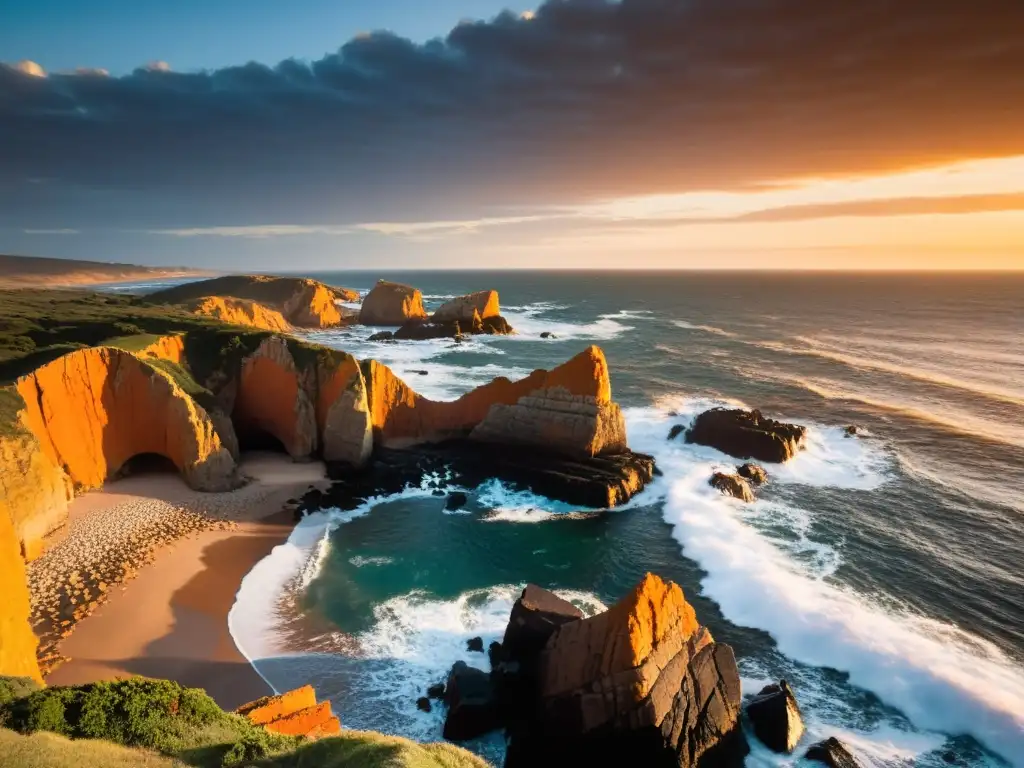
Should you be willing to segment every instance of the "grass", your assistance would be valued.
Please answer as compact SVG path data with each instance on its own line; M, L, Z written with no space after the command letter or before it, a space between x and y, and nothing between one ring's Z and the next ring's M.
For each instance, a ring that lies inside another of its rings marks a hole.
M0 731L0 768L119 768L124 765L160 768L251 766L255 768L487 768L488 764L470 753L449 744L419 744L403 739L375 733L351 731L313 742L270 734L239 716L222 711L201 689L187 689L170 681L138 678L85 685L41 689L20 679L0 678Z

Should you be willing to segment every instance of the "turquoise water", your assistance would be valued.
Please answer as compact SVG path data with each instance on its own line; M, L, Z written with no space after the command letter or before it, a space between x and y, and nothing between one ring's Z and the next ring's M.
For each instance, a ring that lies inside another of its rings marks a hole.
M356 328L310 334L314 340L387 363L426 396L447 400L500 374L514 377L564 361L591 343L602 346L610 362L614 397L625 408L631 446L656 456L665 475L626 508L612 512L577 510L491 482L472 492L470 506L453 515L427 490L412 489L343 515L327 511L307 519L284 546L247 576L231 618L235 640L272 684L282 689L311 681L335 702L345 724L427 739L440 738L441 714L416 712L414 699L460 657L486 668L486 658L464 651L469 636L499 639L518 590L529 580L558 590L592 612L620 597L649 569L678 582L716 638L735 646L747 691L782 675L792 682L805 712L809 740L838 734L867 765L1024 765L1024 502L1024 278L1017 276L905 276L489 272L311 274L327 282L365 290L381 275L421 287L429 306L473 289L496 287L516 337L382 344L367 341L372 329ZM780 469L752 506L724 498L706 485L712 471L736 463L712 449L665 441L669 429L713 404L739 402L810 427L809 449ZM755 748L747 765L783 765L793 761ZM492 739L474 747L500 761L500 740ZM862 437L845 439L842 426L859 425Z

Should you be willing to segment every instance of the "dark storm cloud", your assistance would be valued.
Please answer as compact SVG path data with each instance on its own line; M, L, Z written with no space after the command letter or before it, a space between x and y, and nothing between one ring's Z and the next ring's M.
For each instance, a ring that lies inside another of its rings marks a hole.
M312 224L481 215L520 205L571 204L601 197L706 188L744 188L785 176L881 170L968 157L1024 153L1024 3L1019 0L632 0L558 0L542 5L530 21L506 13L488 22L459 25L445 37L421 45L381 32L351 40L336 53L309 64L289 59L272 67L254 63L197 74L146 68L117 79L90 72L39 77L0 66L0 227L186 227L277 223Z

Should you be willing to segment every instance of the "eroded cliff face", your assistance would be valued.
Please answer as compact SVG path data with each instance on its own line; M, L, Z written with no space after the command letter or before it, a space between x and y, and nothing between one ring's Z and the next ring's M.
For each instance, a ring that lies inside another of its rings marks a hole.
M298 326L308 328L327 328L342 324L343 316L336 303L336 299L341 298L351 300L351 292L332 288L313 280L303 279L292 296L285 300L282 309L283 315L292 323Z
M611 400L611 388L607 362L600 348L592 346L552 371L538 370L518 382L500 377L450 402L433 401L419 395L385 366L375 361L366 361L362 366L368 389L369 405L376 442L385 446L398 447L468 435L480 424L481 430L474 438L490 442L513 442L537 445L555 439L554 447L570 454L593 455L626 449L625 426L618 408Z
M483 320L493 317L500 316L500 308L498 292L494 290L484 290L451 299L435 311L431 318L432 322L460 321L460 323L473 323L474 317Z
M205 410L166 374L126 351L105 347L76 350L19 379L16 386L25 406L20 418L39 446L30 462L37 476L52 477L51 467L61 468L74 488L83 490L100 486L135 455L154 452L171 460L191 487L203 490L224 490L236 484L236 465ZM25 552L32 552L36 535L59 526L44 522L58 516L19 506L21 516L32 521L18 525ZM50 498L57 498L59 482L52 478Z
M360 467L370 458L373 447L373 431L365 381L358 360L347 355L338 367L333 369L319 368L318 373L319 381L316 412L317 424L321 437L322 456L326 461L341 462Z
M30 604L24 565L19 549L18 537L8 516L0 508L0 676L30 677L41 684L42 680L36 657L37 640L31 630L29 621Z
M280 312L254 301L230 297L210 296L198 300L190 304L190 308L195 314L218 319L226 323L278 332L288 332L293 328ZM309 319L315 314L319 322L327 319L327 313L321 315L321 311L310 308L303 319ZM338 310L331 304L335 314ZM316 327L321 327L318 323Z
M26 430L0 439L0 518L10 520L21 554L27 560L35 559L42 553L44 536L63 525L67 517L67 506L73 495L72 480L43 448L38 438Z

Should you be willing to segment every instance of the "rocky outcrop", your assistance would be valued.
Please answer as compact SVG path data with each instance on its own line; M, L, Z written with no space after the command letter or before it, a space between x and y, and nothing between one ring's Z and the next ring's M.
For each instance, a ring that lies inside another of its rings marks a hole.
M194 314L217 319L230 324L278 332L291 332L292 326L280 312L253 301L230 297L210 296L193 301L187 305Z
M735 474L730 474L719 472L715 472L710 479L709 484L724 494L741 500L745 502L754 502L754 496L749 484L745 479Z
M319 381L316 409L317 426L320 434L321 455L324 461L341 463L348 466L361 467L368 461L373 449L373 431L368 404L366 386L358 361L351 356L343 355L336 367L320 366L318 370Z
M768 473L764 468L756 464L750 463L745 463L737 468L737 474L742 478L748 481L753 485L759 486L765 484L768 480Z
M501 723L497 701L490 677L487 673L469 666L464 662L458 660L453 667L449 675L444 696L448 711L443 730L444 739L455 741L465 741L479 737L499 727Z
M740 681L731 647L715 643L709 631L698 623L694 612L677 586L649 573L630 595L605 612L589 618L563 623L553 632L540 655L534 707L509 731L508 768L587 764L665 766L731 765L740 763L747 750L740 726Z
M795 696L786 681L782 680L779 684L772 684L765 687L748 704L746 710L757 738L772 750L781 753L788 753L793 751L804 731L801 715Z
M528 665L539 660L540 654L553 633L564 624L583 619L584 615L580 609L549 591L529 583L513 606L502 642L502 651L506 660L521 665Z
M834 736L810 746L805 755L806 760L822 763L830 768L862 768L860 764L841 741Z
M19 542L13 526L5 510L0 509L0 676L27 677L41 683L42 679L36 657L37 640L30 627L30 602L23 559L19 549Z
M53 457L45 451L39 439L24 427L20 415L13 434L0 438L0 525L5 520L10 522L22 557L29 562L42 554L45 536L65 524L68 505L74 494L72 481Z
M400 326L410 320L425 320L427 316L420 291L410 286L383 280L379 280L375 286L363 300L359 316L359 322L364 325L393 326Z
M256 302L268 309L280 313L286 322L302 328L326 328L353 322L354 315L338 307L337 301L358 301L358 292L332 287L311 279L258 275L233 275L189 283L154 293L146 297L149 302L172 304L188 304L212 297L228 297Z
M806 430L803 426L789 424L766 418L758 410L748 411L737 409L716 408L700 414L686 433L687 442L710 446L737 458L751 458L766 462L782 463L793 457L804 445Z
M433 313L431 320L435 322L457 321L461 323L471 323L476 319L483 320L493 317L500 316L500 309L498 292L494 290L483 290L449 300Z
M341 730L340 720L331 713L331 705L328 700L317 704L315 690L309 685L279 695L269 696L244 705L235 712L245 717L255 725L262 725L266 730L277 734L313 738L336 734Z

